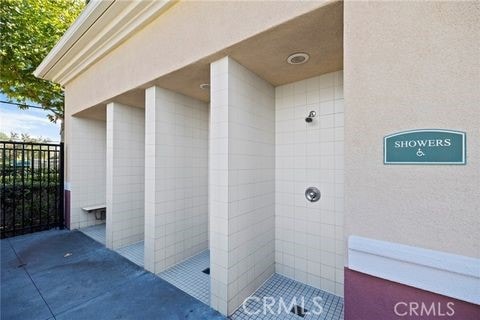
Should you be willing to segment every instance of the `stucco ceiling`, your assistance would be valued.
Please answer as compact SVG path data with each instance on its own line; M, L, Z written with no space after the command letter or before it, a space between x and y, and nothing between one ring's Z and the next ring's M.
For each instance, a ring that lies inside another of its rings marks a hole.
M174 72L164 76L142 87L142 89L154 84L208 102L209 98L209 91L198 88L201 83L209 83L210 72L209 68L210 63L228 55L244 66L272 84L276 86L343 69L343 2L334 2L268 30ZM310 56L309 61L302 65L291 65L286 62L287 57L293 52L307 52Z
M210 63L228 55L244 66L275 86L284 84L343 69L343 2L333 2L329 4L270 29L184 67L105 102L115 101L138 107L144 107L144 89L154 85L175 91L206 102L210 101L209 90L201 90L199 85L203 83L209 83L210 75ZM294 52L307 52L310 56L309 62L301 65L291 65L286 62L287 57ZM102 113L97 109L90 114L96 118L100 118ZM91 117L86 109L81 116Z

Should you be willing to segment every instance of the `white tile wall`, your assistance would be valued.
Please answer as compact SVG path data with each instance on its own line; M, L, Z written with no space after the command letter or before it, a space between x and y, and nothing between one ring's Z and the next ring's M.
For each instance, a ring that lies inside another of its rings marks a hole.
M71 218L70 229L75 229L106 222L95 219L95 215L91 213L85 213L81 208L91 205L102 204L106 202L106 122L97 120L69 116L69 142L66 146L66 151L68 163L68 174L67 189L70 188L71 194L70 210Z
M208 248L208 122L209 114L208 105L200 101L157 87L151 87L146 90L145 185L145 268L155 273L160 272Z
M106 231L106 247L114 249L120 248L144 240L144 205L145 141L145 110L116 103L109 103L107 107L107 143L106 147L107 175L106 200L107 208Z
M276 239L275 252L276 272L312 286L343 296L343 247L344 159L344 127L343 72L340 71L277 87L275 96L276 100ZM309 203L304 196L305 189L310 186L317 186L323 195L317 203ZM312 123L306 123L305 118L313 109L317 114Z
M209 199L210 217L211 287L211 305L224 314L230 314L274 272L274 243L275 133L275 92L272 86L227 56L211 65L210 167L209 171L210 187Z

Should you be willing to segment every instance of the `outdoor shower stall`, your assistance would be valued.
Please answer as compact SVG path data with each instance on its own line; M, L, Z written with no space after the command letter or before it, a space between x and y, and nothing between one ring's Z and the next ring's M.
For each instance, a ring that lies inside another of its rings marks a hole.
M208 249L208 128L208 105L201 101L155 86L146 89L145 124L145 268L154 273L159 273L200 252Z
M106 201L106 124L105 117L101 118L90 118L75 116L68 116L65 120L65 136L67 141L71 141L71 145L66 145L66 179L65 189L66 217L65 221L68 228L73 229L77 229L104 224L105 220L99 215L94 212L88 213L83 208L94 205L105 205Z
M82 210L85 206L106 203L106 225L95 226L104 230L104 244L225 314L232 314L242 302L275 273L343 297L343 211L344 161L343 138L344 134L343 71L328 73L275 87L230 57L225 57L210 64L210 101L206 102L157 86L145 88L145 107L141 108L115 102L106 104L104 121L71 116L71 122L76 149L71 154L74 196L71 200L71 228L80 228L105 222ZM306 192L310 187L319 192L313 202Z
M106 246L111 249L117 250L138 264L143 265L144 220L144 199L145 149L145 113L144 109L115 102L106 105L106 116L107 122L106 131L107 135L106 150Z
M211 306L225 314L231 314L273 274L277 273L343 297L343 126L343 82L342 71L330 73L275 87L230 57L225 57L211 64L210 156L209 179L210 241L211 263ZM312 203L306 196L306 190L311 187L318 188L321 194Z
M478 149L472 141L461 146L469 158L467 165L386 165L382 138L407 130L437 128L462 132L477 137L476 109L467 107L477 100L474 75L475 39L475 6L468 3L369 3L346 1L234 1L229 3L197 1L90 1L80 18L34 72L38 77L60 83L65 89L66 220L69 228L103 227L103 243L119 252L133 246L140 251L133 261L233 319L249 318L240 307L248 296L284 298L302 297L307 291L323 298L324 311L319 318L342 319L344 288L348 318L359 310L372 318L386 318L393 310L387 306L398 300L394 292L403 292L419 301L436 298L473 302L456 277L471 278L467 267L476 263L477 253L469 235L477 235L473 229L478 201L463 197L465 188L474 189ZM462 266L451 270L440 264L425 265L402 254L428 251L432 261L444 261L445 253L459 255L451 263ZM438 281L421 279L423 269L428 276L440 271L454 278L439 287ZM85 209L95 205L106 207L106 221L100 221ZM293 306L284 316L315 308L307 304L304 309ZM421 272L402 272L407 267ZM247 305L258 311L262 305ZM464 285L473 287L477 278ZM344 111L344 83L347 107ZM456 38L456 46L447 45Z
M75 147L70 152L67 161L72 164L68 166L71 185L67 185L67 195L70 202L70 211L67 215L68 219L68 226L72 229L79 229L107 247L118 251L143 267L144 213L145 130L145 109L115 102L112 102L103 107L99 113L83 115L70 116L66 134L70 135Z
M225 314L231 314L268 279L276 273L343 297L343 87L342 70L275 87L231 58L225 57L210 64L210 99L208 103L156 86L146 89L145 190L145 268L153 272ZM316 202L309 201L304 194L309 187L316 187L320 192Z
M342 308L345 241L343 232L344 200L344 177L343 28L343 3L333 3L319 8L272 28L249 38L239 38L234 46L221 51L231 41L225 38L222 47L210 49L188 63L172 60L172 70L160 69L168 65L158 56L166 50L150 49L178 38L157 39L162 32L179 28L164 29L159 18L134 35L104 60L113 59L122 67L113 69L102 62L95 66L119 88L115 93L99 91L103 101L83 110L78 106L83 86L77 83L70 92L80 114L68 118L83 123L89 120L79 118L102 109L103 118L92 120L82 129L74 132L74 155L81 153L84 160L71 163L70 170L77 172L72 183L76 195L85 193L89 184L94 185L86 199L71 199L80 214L82 206L106 203L106 245L226 315L234 314L245 300L260 288L271 284L279 296L288 286L307 285L321 289L335 305L330 309L339 318ZM89 217L84 223L72 223L73 229L97 223ZM122 250L133 247L140 250L134 259ZM176 8L193 4L182 2L166 12L174 14ZM142 52L146 53L146 59L128 60ZM97 174L81 175L97 165ZM209 4L202 4L204 13L214 9ZM87 85L88 73L79 83ZM82 131L90 136L84 142ZM96 155L84 154L92 149ZM182 46L189 44L180 37ZM176 26L176 19L168 20Z

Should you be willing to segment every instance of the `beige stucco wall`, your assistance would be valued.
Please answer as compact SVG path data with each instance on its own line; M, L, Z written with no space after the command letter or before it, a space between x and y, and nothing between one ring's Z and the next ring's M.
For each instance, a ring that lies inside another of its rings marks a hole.
M473 256L480 256L480 195L480 150L479 145L480 119L479 4L472 2L356 2L346 1L345 6L345 22L344 37L346 190L345 188L346 236L353 234ZM183 66L289 19L321 6L324 2L180 2L74 80L66 85L67 144L67 162L70 158L68 146L71 142L68 116ZM384 166L382 160L382 137L393 132L417 128L448 128L467 132L467 166Z
M357 235L429 248L474 257L480 257L480 63L479 54L480 32L480 11L478 2L407 2L345 2L344 48L346 189L345 193L346 207L346 235ZM438 165L422 166L403 165L387 166L382 163L382 137L390 133L414 128L445 128L467 131L467 166Z
M163 75L187 65L265 30L323 5L328 1L271 1L217 1L181 1L87 70L65 86L67 94L67 110L72 114L87 108L153 80Z

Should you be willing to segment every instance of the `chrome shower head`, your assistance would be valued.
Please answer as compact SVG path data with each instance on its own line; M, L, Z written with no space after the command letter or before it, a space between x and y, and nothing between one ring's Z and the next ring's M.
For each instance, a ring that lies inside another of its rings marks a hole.
M305 118L305 120L307 123L311 123L312 122L314 117L316 116L316 112L312 110L309 114L308 117Z

